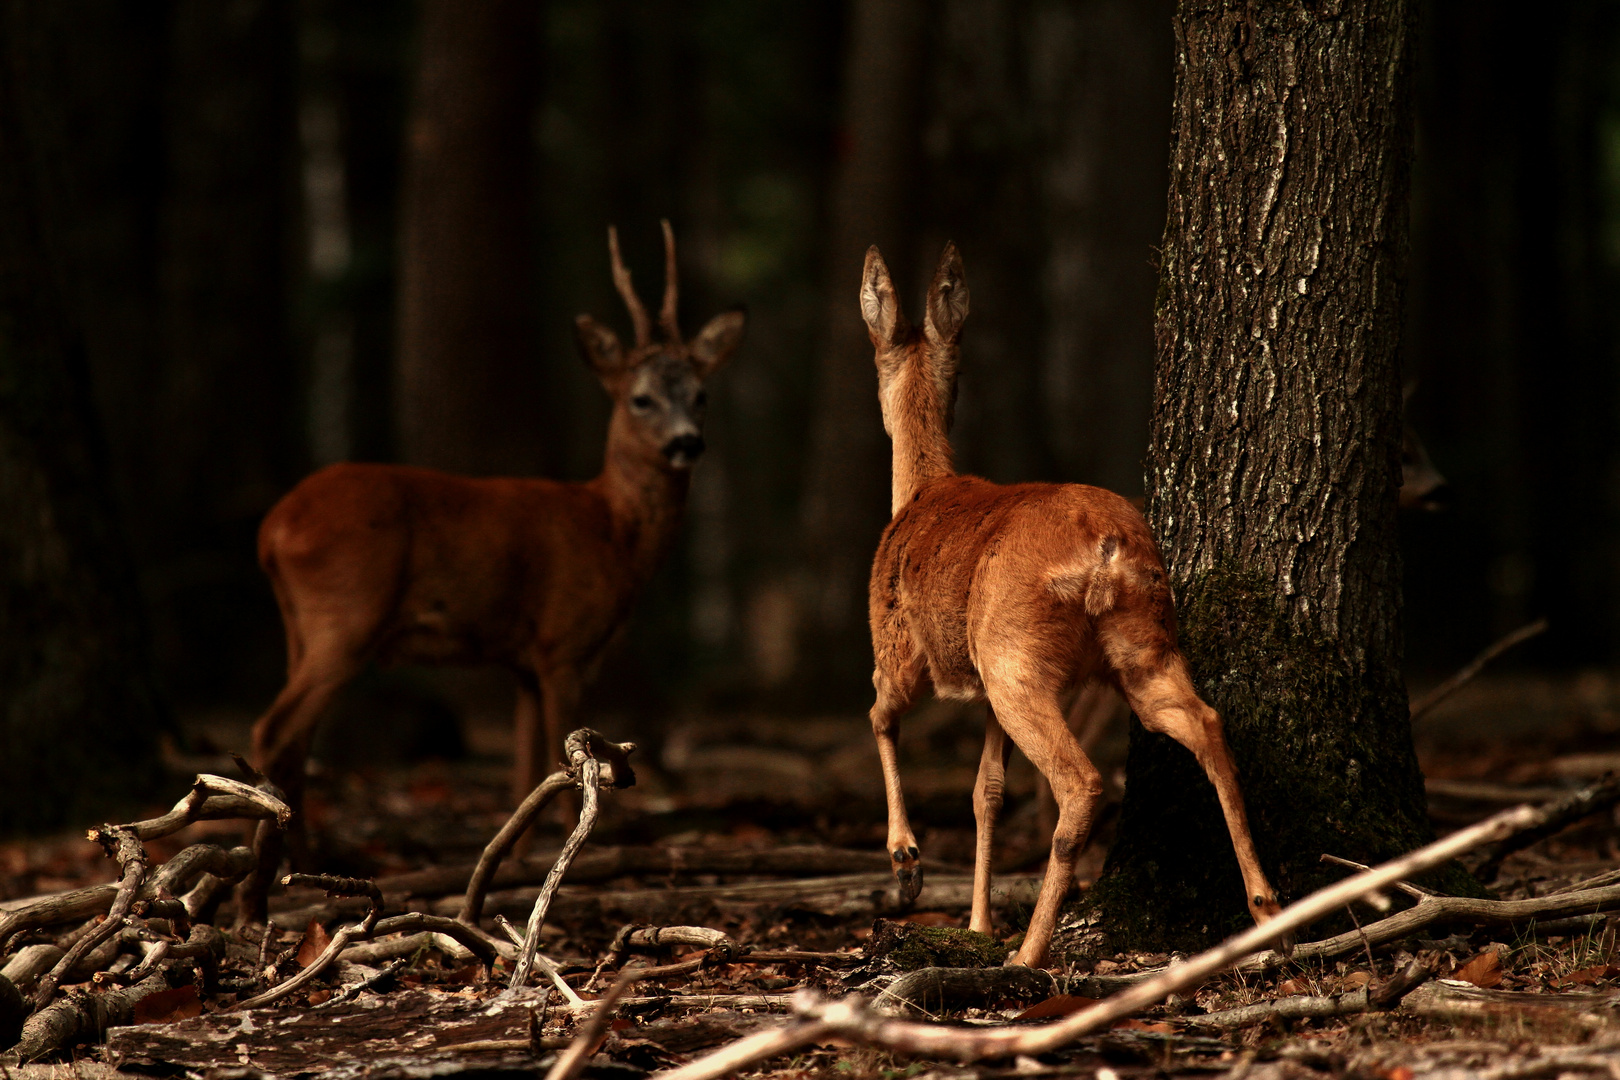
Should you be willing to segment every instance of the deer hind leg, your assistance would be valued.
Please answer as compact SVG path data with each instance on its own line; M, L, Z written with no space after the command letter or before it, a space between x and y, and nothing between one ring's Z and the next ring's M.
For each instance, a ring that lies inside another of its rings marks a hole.
M1004 798L1005 770L1011 745L992 708L989 712L984 746L973 796L973 806L977 827L970 929L981 933L990 934L994 928L990 907L991 861L994 832Z
M883 772L888 818L887 849L894 866L902 907L914 903L921 890L923 881L919 849L906 812L897 759L897 739L900 717L913 703L917 689L918 676L913 673L909 679L892 679L880 669L873 674L878 697L869 715Z
M1127 671L1120 674L1125 695L1146 729L1169 736L1192 752L1215 788L1245 885L1247 904L1257 924L1281 912L1274 891L1260 865L1251 837L1243 798L1219 715L1196 694L1184 661L1178 654L1159 672Z
M1101 777L1067 726L1055 689L1051 692L1010 680L993 684L986 679L987 690L1001 727L1050 784L1059 810L1053 836L1049 864L1021 950L1008 963L1037 967L1046 962L1060 907L1073 881L1074 865L1088 837L1102 793Z
M293 810L301 812L305 785L305 767L316 724L333 695L359 670L359 660L337 651L324 652L317 648L302 654L287 683L270 708L253 726L252 755L255 765L280 788ZM303 852L304 825L301 813L295 815L290 827L292 837L262 821L252 833L257 862L256 869L237 887L238 924L264 921L267 891L280 864L287 840L291 839L296 852Z

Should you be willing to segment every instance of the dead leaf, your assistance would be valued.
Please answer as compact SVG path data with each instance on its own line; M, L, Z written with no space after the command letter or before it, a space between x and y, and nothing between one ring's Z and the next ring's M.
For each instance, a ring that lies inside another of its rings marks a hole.
M1159 1033L1171 1034L1175 1032L1174 1026L1165 1022L1155 1022L1145 1021L1134 1018L1128 1018L1112 1024L1112 1029L1120 1029L1135 1030Z
M1060 994L1046 999L1030 1007L1014 1018L1018 1020L1031 1020L1052 1018L1069 1015L1082 1010L1096 1003L1098 999L1074 995Z
M1300 995L1308 992L1308 988L1304 984L1297 980L1289 978L1283 981L1278 986L1277 991L1280 996Z
M332 997L335 991L331 989L321 989L310 992L307 997L307 1003L311 1006L317 1006L323 1004Z
M1502 982L1503 976L1499 954L1493 951L1480 954L1458 968L1451 977L1457 980L1468 982L1480 988L1490 988L1498 986Z
M297 960L301 969L309 967L326 949L331 944L331 937L319 921L312 917L299 944L297 955Z
M1414 1080L1414 1072L1407 1066L1396 1066L1386 1070L1379 1070L1376 1075L1383 1080Z
M1600 964L1572 972L1556 980L1554 985L1558 986L1575 985L1593 985L1598 982L1612 977L1620 971L1614 967L1606 964Z
M162 991L147 996L134 1003L133 1024L164 1023L197 1017L202 1014L202 1004L193 985L187 985Z
M1348 974L1341 979L1341 987L1347 990L1360 988L1368 985L1373 981L1371 975L1365 971L1355 971Z

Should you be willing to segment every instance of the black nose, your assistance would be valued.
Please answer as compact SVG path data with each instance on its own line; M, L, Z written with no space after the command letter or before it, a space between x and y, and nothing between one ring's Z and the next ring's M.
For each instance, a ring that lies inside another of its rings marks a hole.
M706 447L705 440L699 435L689 434L676 437L665 445L662 452L668 460L674 463L690 463L702 455Z
M1442 483L1423 495L1424 508L1432 510L1439 510L1448 508L1454 500L1454 493L1449 483Z

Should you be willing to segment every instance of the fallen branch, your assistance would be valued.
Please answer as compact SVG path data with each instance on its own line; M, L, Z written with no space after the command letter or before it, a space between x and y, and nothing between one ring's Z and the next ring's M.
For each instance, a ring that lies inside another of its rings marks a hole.
M481 917L485 896L503 859L541 811L552 802L560 792L574 786L575 778L566 771L559 771L548 776L526 797L484 849L468 880L462 907L456 917L464 923L476 925Z
M148 870L147 857L135 826L105 826L92 832L92 837L100 843L108 855L117 859L122 871L116 894L104 921L70 948L50 971L40 978L32 996L33 1006L38 1009L48 1005L63 977L84 957L121 930L145 882Z
M21 1038L10 1053L16 1060L25 1063L88 1038L98 1037L109 1028L131 1023L136 1003L149 996L170 989L165 972L155 972L135 985L96 994L73 994L31 1015L24 1025Z
M638 969L628 969L621 972L611 987L598 1001L591 1003L594 1007L587 1021L576 1034L574 1040L559 1057L547 1075L546 1080L571 1080L582 1071L589 1057L593 1055L606 1033L616 1005L631 985L644 974Z
M1381 983L1340 995L1299 995L1283 997L1273 1001L1181 1018L1176 1022L1200 1030L1234 1030L1263 1023L1342 1016L1386 1009L1397 1003L1408 993L1432 976L1430 969L1414 960L1402 971Z
M718 954L716 959L724 960L737 956L741 950L735 941L722 931L700 926L641 926L627 923L616 935L608 950L613 963L621 963L630 952L687 946L705 949Z
M591 848L576 855L564 879L564 885L600 884L624 877L661 877L702 874L747 877L813 878L865 871L892 875L892 862L884 851L847 849L817 845L790 845L761 849L743 849L690 846L623 845ZM376 878L381 890L391 898L436 898L452 894L468 893L479 866L466 864L429 867ZM540 885L554 863L557 850L547 854L503 861L486 873L485 891ZM971 868L925 858L922 865L929 874L969 873Z
M829 1033L904 1054L966 1061L1046 1053L1108 1026L1171 994L1197 986L1242 958L1286 936L1365 894L1377 891L1528 826L1536 819L1534 809L1520 806L1376 868L1320 890L1286 908L1279 915L1102 1002L1050 1024L1016 1028L963 1029L898 1020L877 1013L856 997L826 1003L807 991L795 998L796 1020L786 1028L760 1035L748 1054L735 1053L739 1044L660 1075L661 1080L711 1080L770 1055L792 1050Z
M1411 704L1410 719L1416 721L1477 676L1489 663L1517 645L1546 631L1549 626L1547 619L1540 618L1511 632L1486 648L1460 670Z
M542 887L530 916L509 988L514 991L527 984L539 946L540 932L553 897L573 857L594 825L599 809L599 789L605 786L628 786L634 783L634 775L628 764L628 755L636 749L633 743L618 744L610 742L594 731L582 728L570 734L565 741L570 773L577 776L583 795L583 806L579 823L569 837Z
M274 819L278 828L285 829L293 812L285 802L271 793L225 777L205 773L197 775L191 790L164 816L119 827L133 830L142 842L170 835L197 821L228 819ZM90 830L89 839L105 844L102 833L111 826Z
M24 931L86 919L107 912L119 894L119 884L110 883L27 900L0 917L0 952L11 938ZM252 851L245 847L226 849L214 844L194 844L184 849L158 868L140 890L140 898L157 898L164 889L177 895L202 874L209 873L231 880L244 876L253 866Z
M1571 793L1558 801L1547 803L1536 809L1537 820L1530 826L1485 848L1485 859L1475 870L1476 874L1486 881L1494 879L1503 860L1509 855L1557 833L1591 814L1607 809L1620 801L1620 776L1610 774L1599 781Z
M6 978L20 991L26 993L40 976L54 967L64 954L64 949L52 944L42 943L24 947L11 957L0 971L0 977Z
M1326 940L1295 946L1292 960L1329 959L1365 947L1376 947L1406 938L1431 925L1456 921L1485 926L1517 926L1533 921L1548 920L1620 910L1620 884L1515 901L1498 901L1439 895L1421 898L1415 905L1389 917ZM1264 952L1236 965L1236 970L1249 972L1269 970L1280 966L1286 959L1275 952Z

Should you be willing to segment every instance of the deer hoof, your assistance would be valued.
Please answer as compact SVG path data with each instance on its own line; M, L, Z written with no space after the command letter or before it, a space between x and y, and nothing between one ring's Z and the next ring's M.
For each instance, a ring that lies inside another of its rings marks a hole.
M895 873L899 888L899 898L902 907L909 908L915 902L923 886L923 871L920 865L920 853L915 846L892 851L891 856L896 865Z

